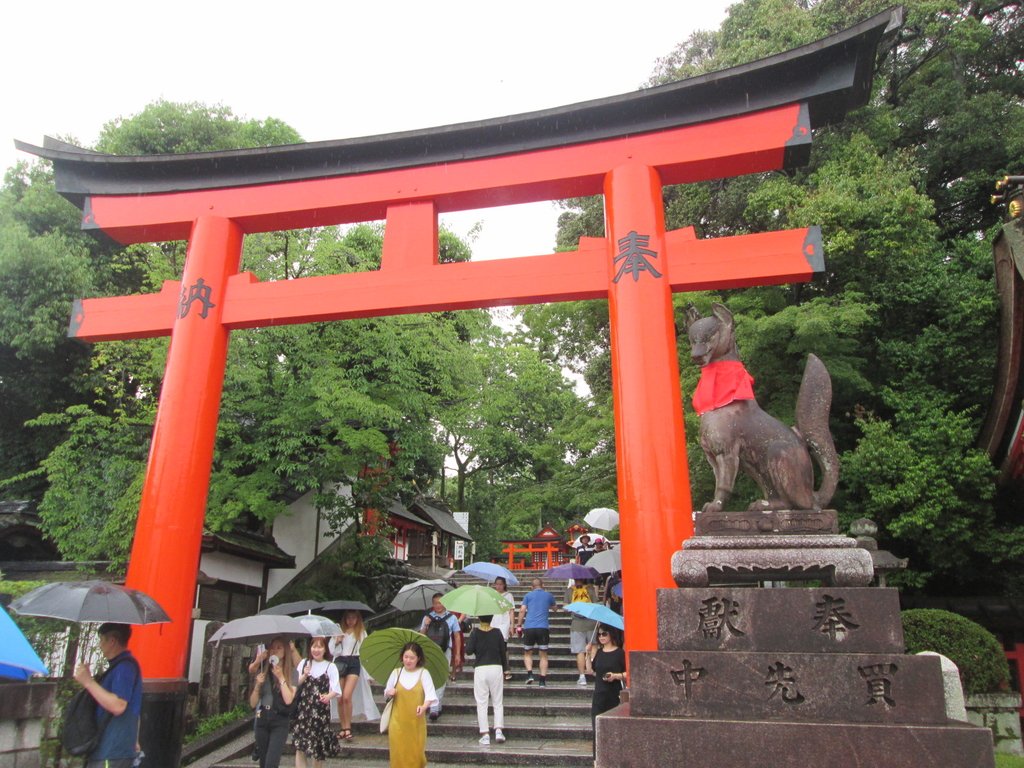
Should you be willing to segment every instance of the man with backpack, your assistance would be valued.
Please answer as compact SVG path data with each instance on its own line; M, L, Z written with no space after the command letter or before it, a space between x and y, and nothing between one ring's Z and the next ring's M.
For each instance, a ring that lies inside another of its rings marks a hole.
M432 597L432 609L426 613L421 624L420 631L438 645L445 654L446 658L452 666L453 673L461 672L461 664L462 630L458 619L441 604L442 593L435 593ZM440 716L444 693L446 686L436 687L437 701L431 707L429 715L430 720L434 721Z
M100 650L109 665L107 671L98 678L94 678L88 665L77 664L73 677L96 702L96 721L102 728L98 743L86 756L86 768L129 768L137 756L139 727L142 701L142 679L140 667L127 647L132 628L126 624L104 623L98 629Z

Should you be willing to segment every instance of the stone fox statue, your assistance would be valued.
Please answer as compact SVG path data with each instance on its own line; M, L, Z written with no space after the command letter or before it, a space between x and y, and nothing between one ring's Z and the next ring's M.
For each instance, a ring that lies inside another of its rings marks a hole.
M765 497L751 504L748 510L819 510L831 500L837 486L839 461L828 426L828 418L831 401L831 379L823 363L815 355L809 355L797 400L796 426L791 429L761 409L754 398L752 380L740 361L734 337L733 317L725 306L715 303L711 317L702 317L692 305L687 308L687 325L692 360L702 367L701 379L693 398L694 406L701 417L700 444L714 471L716 486L714 499L703 506L703 512L721 512L732 494L739 468L755 479ZM821 472L821 487L815 492L812 455Z

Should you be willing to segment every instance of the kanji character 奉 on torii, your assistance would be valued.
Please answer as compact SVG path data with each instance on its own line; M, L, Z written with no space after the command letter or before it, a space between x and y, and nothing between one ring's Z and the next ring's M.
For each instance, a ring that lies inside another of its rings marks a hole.
M202 529L228 340L232 329L406 313L607 297L609 301L626 617L632 650L656 648L655 587L671 587L670 555L691 532L691 510L671 292L805 281L823 268L820 232L813 228L698 241L692 228L665 232L661 186L794 167L808 158L812 128L836 121L867 100L878 44L901 23L898 8L803 48L719 73L577 105L436 129L313 144L172 156L118 157L99 155L48 139L43 149L19 143L18 147L54 161L57 189L83 209L83 228L100 230L122 243L189 239L184 276L153 295L84 300L76 304L69 334L90 341L172 335L127 581L156 597L175 621L140 629L137 650L147 677L183 683ZM449 211L604 193L607 237L582 239L578 251L477 263L437 264L437 215ZM239 270L243 236L248 233L386 219L381 270L265 283ZM183 702L183 684L174 689Z

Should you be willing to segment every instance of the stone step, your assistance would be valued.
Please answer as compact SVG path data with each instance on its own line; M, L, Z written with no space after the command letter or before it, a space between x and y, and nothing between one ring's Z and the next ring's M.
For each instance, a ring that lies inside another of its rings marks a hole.
M509 740L538 743L542 740L562 740L566 733L583 729L589 733L590 717L589 703L583 708L578 706L575 711L557 708L547 715L539 713L532 707L516 706L511 708L506 702L504 733ZM479 738L475 705L448 706L447 701L439 719L428 723L429 734L453 738ZM353 724L353 732L357 739L379 733L379 724L375 722ZM489 723L493 725L493 712L489 709Z
M561 732L559 741L538 740L528 733L513 736L510 728L504 729L508 741L503 744L494 744L485 747L478 743L479 735L476 731L466 736L442 734L436 722L428 725L427 748L428 764L435 767L447 764L462 766L527 766L531 765L556 766L589 766L593 764L592 742L587 731ZM389 758L388 735L369 731L342 745L341 757L325 760L325 768L348 768L355 765L378 766L387 765ZM246 745L216 764L217 768L253 768L251 736ZM287 765L293 761L294 748L287 744L280 764Z
M565 695L573 697L582 695L590 696L594 689L594 677L587 677L587 685L577 685L580 675L574 668L571 672L549 670L545 689L553 695ZM536 682L526 685L525 674L522 670L514 670L512 680L505 683L505 698L527 695L541 687ZM459 695L473 696L473 673L464 671L455 681L444 686L444 696ZM381 701L384 697L384 687L373 683L374 698ZM535 666L535 677L540 674Z

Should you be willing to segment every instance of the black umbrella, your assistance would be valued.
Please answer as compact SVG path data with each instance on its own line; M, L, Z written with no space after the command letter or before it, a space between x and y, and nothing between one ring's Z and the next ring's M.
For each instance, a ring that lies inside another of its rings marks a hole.
M151 597L140 591L103 581L92 580L79 582L58 582L47 584L32 590L10 604L10 609L21 615L54 618L75 622L109 622L138 625L172 621L162 607Z
M320 608L321 603L311 600L303 600L285 603L266 608L259 612L262 615L279 615L296 616L309 613Z
M362 602L350 600L335 600L324 602L319 604L318 611L323 614L332 613L339 613L351 610L359 611L360 613L372 615L374 612L369 606Z

